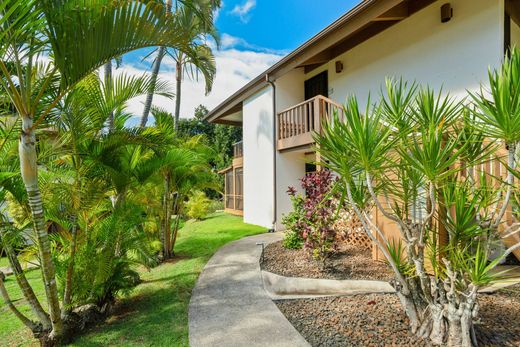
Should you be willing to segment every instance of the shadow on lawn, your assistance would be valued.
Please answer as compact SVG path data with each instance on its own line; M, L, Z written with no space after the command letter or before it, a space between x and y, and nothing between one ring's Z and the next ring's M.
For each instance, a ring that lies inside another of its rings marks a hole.
M189 272L141 283L139 294L122 299L117 303L111 316L104 321L86 330L72 345L77 346L136 345L157 346L169 345L182 346L186 345L188 340L187 329L188 322L187 311L193 283L200 273L194 272ZM164 286L160 289L151 283L164 282Z

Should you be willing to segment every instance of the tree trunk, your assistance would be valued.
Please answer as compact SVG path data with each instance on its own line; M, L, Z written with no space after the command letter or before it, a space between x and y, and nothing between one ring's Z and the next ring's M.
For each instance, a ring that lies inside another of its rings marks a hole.
M157 55L152 68L150 89L146 97L143 113L140 124L140 127L145 127L147 123L152 104L154 94L155 90L155 86L158 76L163 58L166 52L166 47L159 47Z
M0 293L5 303L17 318L27 327L34 333L37 331L37 324L30 320L20 312L11 300L9 295L4 285L5 277L4 273L0 271Z
M61 315L55 273L55 269L52 258L50 241L47 233L42 200L38 184L38 174L36 144L36 139L32 119L26 116L22 116L22 129L19 144L19 154L21 170L21 174L28 196L29 206L31 210L33 223L40 259L40 263L49 310L52 327L50 338L52 340L59 341L63 334L63 324L61 319Z
M171 256L170 248L171 242L171 219L170 196L170 178L167 174L164 179L164 184L163 207L163 220L164 224L163 229L164 234L163 235L163 260L169 259Z
M175 193L175 200L173 206L173 214L175 214L175 220L172 233L172 240L170 244L171 250L171 255L175 257L175 252L174 250L177 237L180 218L180 207L178 201L179 203L179 193Z
M42 325L43 330L51 331L51 322L48 315L44 310L40 303L27 279L23 270L13 249L8 240L3 239L2 231L0 231L0 244L3 241L4 250L9 261L13 274L22 293L25 299Z
M74 215L73 219L73 223L71 233L71 240L69 258L69 263L67 268L65 286L63 299L62 312L62 316L65 317L69 313L71 308L72 286L72 278L74 271L75 256L76 252L77 234L77 219Z
M111 92L112 90L112 62L110 59L104 66L104 79L106 91L107 90ZM111 112L108 116L108 129L111 133L114 129L114 114L115 113Z
M178 126L180 115L181 96L182 84L182 78L183 70L182 72L183 67L182 62L180 59L176 63L176 85L175 106L175 112L174 127L176 131L178 130Z
M155 60L152 68L151 81L151 87L147 95L144 107L144 109L140 124L141 127L145 127L147 123L152 103L155 90L155 86L162 61L163 58L166 53L166 47L159 47L156 60ZM172 0L167 0L165 4L165 12L167 16L171 14L172 4Z

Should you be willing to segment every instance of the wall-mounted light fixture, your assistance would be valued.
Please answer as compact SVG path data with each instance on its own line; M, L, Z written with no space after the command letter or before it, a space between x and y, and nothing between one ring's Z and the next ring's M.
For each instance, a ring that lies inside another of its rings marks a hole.
M336 61L335 64L335 69L336 73L341 73L343 70L343 65L342 61Z
M441 6L441 22L444 23L450 21L453 16L453 8L452 8L450 3L447 3Z

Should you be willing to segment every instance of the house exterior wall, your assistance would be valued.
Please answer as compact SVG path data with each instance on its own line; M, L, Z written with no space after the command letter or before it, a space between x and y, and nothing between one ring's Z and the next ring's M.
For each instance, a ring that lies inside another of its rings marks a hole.
M304 87L305 75L303 72L303 68L292 70L292 71L282 76L275 81L276 89L276 108L277 112L283 111L303 101L304 99Z
M304 100L304 81L323 71L328 71L329 97L342 104L348 95L355 94L362 105L367 101L369 94L376 100L386 77L402 77L407 80L429 85L437 90L441 88L452 95L460 97L466 95L466 89L475 90L480 82L486 80L488 67L499 65L503 55L503 0L451 0L454 15L450 22L440 23L440 2L435 3L307 74L301 69L294 70L276 80L276 111L280 112ZM276 181L273 175L273 122L275 118L272 112L272 87L267 87L244 101L243 106L244 172L244 221L271 228L273 219L273 186L276 182L277 229L283 229L281 222L282 215L290 211L292 207L286 192L288 186L299 188L299 179L305 174L305 156L303 151L281 153L276 151ZM378 217L377 223L391 236L399 233L389 222ZM520 28L512 22L511 29L512 35L511 42L520 47ZM337 60L343 61L344 71L336 74L334 65Z
M277 222L276 229L281 230L285 229L281 222L283 215L292 211L292 204L287 192L288 187L291 186L301 191L299 180L305 175L305 155L303 151L290 152L282 153L277 151L276 157L277 163L276 191L277 197ZM304 78L303 69L298 69L290 72L275 81L276 89L276 111L280 112L297 104L304 100Z
M337 102L343 103L348 95L356 95L361 105L365 104L370 93L372 100L376 100L386 77L394 77L429 85L437 90L441 88L456 96L464 96L467 89L474 90L479 87L479 83L487 78L487 70L489 66L497 66L503 57L503 2L498 0L452 0L451 4L454 12L453 18L448 23L440 23L440 7L442 3L436 2L408 18L366 41L307 75L306 79L328 69L329 83L329 97ZM340 73L335 73L334 64L338 59L344 63L344 70Z
M277 153L277 221L276 230L285 230L285 227L281 224L283 216L293 210L291 200L287 192L289 186L294 187L298 192L303 193L300 183L300 179L305 175L305 166L306 158L304 152L286 152L286 153Z
M273 129L273 123L274 119L272 105L272 87L266 87L251 97L245 100L243 104L243 121L244 193L244 222L262 226L268 228L272 228L274 207L273 204L273 188L274 184L273 167L274 138Z

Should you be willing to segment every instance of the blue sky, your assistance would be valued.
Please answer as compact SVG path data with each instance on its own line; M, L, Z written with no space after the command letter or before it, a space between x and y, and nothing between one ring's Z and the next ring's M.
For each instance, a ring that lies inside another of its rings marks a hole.
M211 109L217 105L270 66L331 23L358 3L357 0L223 0L223 5L216 15L216 24L221 36L221 49L214 51L217 67L217 75L210 95L205 96L203 81L185 79L183 83L181 106L181 117L188 118L193 117L193 111L200 103ZM132 74L143 74L150 70L153 56L143 60L148 53L145 51L138 51L125 56L123 66L117 71ZM161 67L160 78L174 85L175 65L169 58L165 58ZM174 108L174 100L154 96L154 104L171 112ZM143 98L136 98L129 103L129 111L137 116L142 113Z
M224 6L219 12L216 24L220 32L246 40L252 47L256 46L283 52L292 50L304 42L353 7L359 1L351 0L253 0L224 0Z

